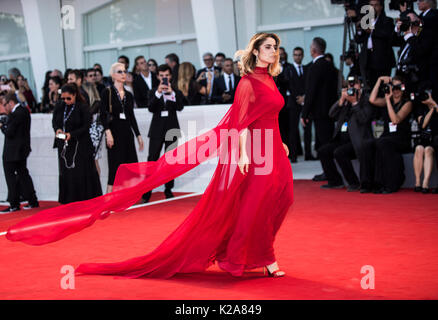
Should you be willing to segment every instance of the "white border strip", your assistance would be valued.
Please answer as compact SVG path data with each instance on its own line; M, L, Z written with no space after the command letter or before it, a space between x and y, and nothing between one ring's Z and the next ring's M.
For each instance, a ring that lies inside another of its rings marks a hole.
M176 197L169 199L160 200L148 203L137 205L132 206L124 211L132 210L135 209L143 207L150 206L158 204L167 203L173 201L194 197L198 196L203 195L203 192L199 193L194 193L186 195ZM7 232L0 232L0 236L3 236L7 234ZM116 214L120 212L116 212L112 214Z

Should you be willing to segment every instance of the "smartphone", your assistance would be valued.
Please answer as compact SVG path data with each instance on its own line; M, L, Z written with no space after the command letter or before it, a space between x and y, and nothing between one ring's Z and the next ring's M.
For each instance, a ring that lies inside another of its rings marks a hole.
M56 136L56 138L64 140L66 139L66 135L62 133L58 133Z
M166 78L165 76L162 80L162 84L168 86L169 85L168 80L167 76Z

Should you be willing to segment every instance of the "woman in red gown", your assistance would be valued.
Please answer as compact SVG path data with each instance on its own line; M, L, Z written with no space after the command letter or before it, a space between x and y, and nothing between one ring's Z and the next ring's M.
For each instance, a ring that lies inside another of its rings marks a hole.
M8 231L8 239L22 241L36 245L54 241L90 225L97 219L106 217L108 213L128 207L141 197L144 192L189 170L207 159L219 155L219 162L212 179L199 202L180 226L172 233L153 251L147 255L115 263L82 263L75 272L85 274L107 274L135 278L144 276L162 278L168 278L178 273L202 272L217 261L220 268L235 276L241 276L245 270L266 267L270 276L283 277L285 272L279 270L274 253L273 245L275 237L293 200L293 182L287 147L281 141L277 115L285 103L272 78L280 72L279 59L279 38L276 34L259 33L254 35L246 49L239 52L242 77L237 88L234 103L216 128L164 154L158 161L123 165L117 173L113 193L69 207L62 206L45 215L16 226ZM190 164L186 161L196 153L196 162ZM34 231L45 227L38 226L50 224L50 229ZM171 155L176 162L169 161ZM83 209L88 205L88 210Z

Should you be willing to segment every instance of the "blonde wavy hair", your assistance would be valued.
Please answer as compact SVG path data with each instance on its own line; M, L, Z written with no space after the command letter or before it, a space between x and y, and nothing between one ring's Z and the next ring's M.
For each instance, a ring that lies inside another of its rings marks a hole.
M271 33L266 33L262 32L254 35L251 39L245 50L240 50L236 52L234 56L238 63L240 71L241 77L249 73L253 73L256 66L256 57L253 53L254 50L260 50L261 45L263 44L266 39L271 38L275 40L277 48L276 53L276 61L273 63L268 65L268 73L273 77L277 76L281 72L279 51L280 43L280 39L277 34Z
M179 65L178 74L178 89L185 95L183 96L187 96L189 91L190 81L194 76L195 72L194 68L192 64L188 62L184 62Z

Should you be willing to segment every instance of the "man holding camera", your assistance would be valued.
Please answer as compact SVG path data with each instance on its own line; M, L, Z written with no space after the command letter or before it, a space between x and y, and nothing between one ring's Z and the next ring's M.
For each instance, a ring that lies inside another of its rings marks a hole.
M348 184L348 191L358 191L360 188L360 182L352 166L351 160L358 158L362 147L362 141L372 138L371 125L371 121L373 110L368 101L368 97L363 92L361 83L358 77L348 77L348 88L344 88L340 99L331 108L329 114L336 122L334 134L331 141L319 149L318 152L322 166L327 177L328 183L320 187L324 189L336 189L344 187L343 180L336 167L334 160L336 160Z
M20 105L14 92L8 92L4 98L5 110L9 117L5 123L1 122L0 127L5 136L3 155L3 164L9 196L10 207L0 212L3 213L14 212L20 210L20 189L21 188L24 194L25 199L28 200L28 205L23 209L30 209L39 207L39 205L33 183L26 165L27 159L31 151L30 140L30 131L31 119L30 114L27 108ZM20 188L18 187L18 183L20 183Z
M149 94L149 99L150 103L148 107L149 111L153 113L153 117L148 135L150 139L149 146L149 152L148 161L155 161L159 159L163 145L165 146L165 151L168 151L170 146L176 146L177 138L181 136L179 131L180 127L178 121L176 112L184 109L183 103L184 99L182 92L171 85L172 81L172 70L167 64L159 65L157 70L158 74L159 85L151 90ZM165 183L165 192L166 199L174 197L171 191L174 185L174 180ZM171 141L166 139L166 135L169 130L176 130ZM150 191L143 195L143 202L148 202L151 196L152 192Z

